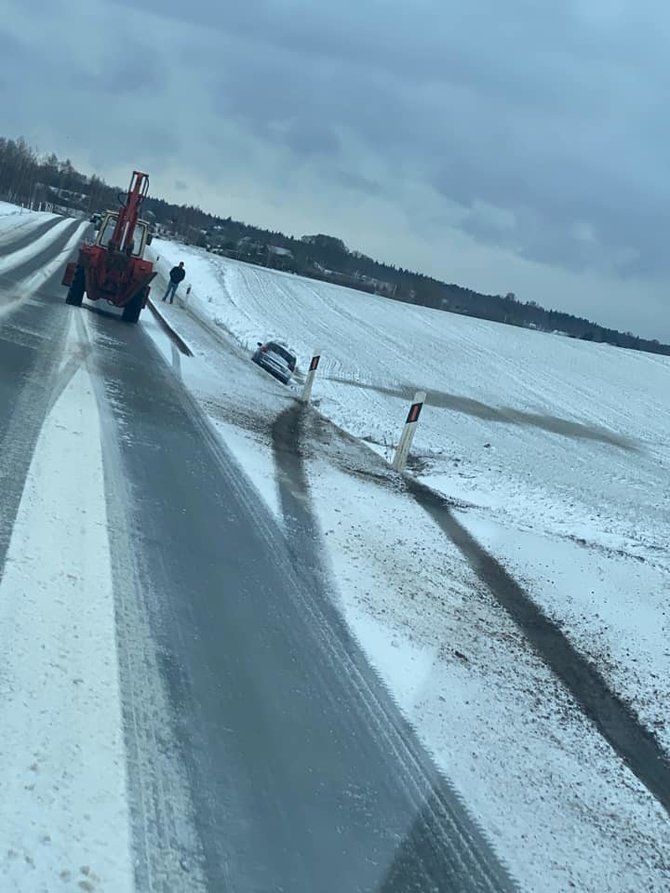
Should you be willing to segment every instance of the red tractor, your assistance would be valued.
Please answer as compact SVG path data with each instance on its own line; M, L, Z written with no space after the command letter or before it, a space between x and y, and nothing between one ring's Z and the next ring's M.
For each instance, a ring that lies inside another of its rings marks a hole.
M124 203L118 211L109 211L102 217L94 243L85 243L80 247L78 261L67 264L62 284L69 287L65 303L81 307L84 294L92 301L102 300L123 309L122 320L136 323L146 303L150 289L149 284L156 275L152 262L143 258L145 248L151 243L151 235L148 223L139 219L140 207L148 192L149 180L148 175L134 170Z

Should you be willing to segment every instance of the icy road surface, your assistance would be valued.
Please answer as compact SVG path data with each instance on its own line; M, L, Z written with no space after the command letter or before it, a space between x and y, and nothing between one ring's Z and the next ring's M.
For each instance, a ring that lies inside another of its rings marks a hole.
M0 889L34 893L53 890L150 891L362 891L506 891L514 886L459 795L440 772L369 663L338 611L328 577L295 559L297 553L318 559L307 529L286 534L150 337L151 322L131 327L109 314L66 306L59 277L82 234L81 223L57 221L53 241L9 239L2 250L0 337L0 711Z

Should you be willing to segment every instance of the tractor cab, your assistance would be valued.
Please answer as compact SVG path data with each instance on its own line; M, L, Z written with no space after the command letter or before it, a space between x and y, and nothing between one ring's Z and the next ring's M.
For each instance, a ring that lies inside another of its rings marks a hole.
M152 236L148 222L142 220L138 220L135 226L132 244L128 253L133 257L142 258L146 247L151 244ZM110 248L118 219L118 212L112 212L108 211L101 219L95 240L95 244L104 248Z

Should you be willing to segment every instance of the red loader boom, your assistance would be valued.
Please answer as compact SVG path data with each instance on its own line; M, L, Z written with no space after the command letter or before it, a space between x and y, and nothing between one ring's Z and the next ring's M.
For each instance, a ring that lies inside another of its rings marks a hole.
M85 293L91 301L102 300L123 309L123 320L136 323L149 295L149 284L156 275L151 262L143 258L145 249L151 240L148 223L139 219L140 207L148 192L149 180L148 175L134 170L127 194L120 210L107 212L101 221L95 241L81 245L77 262L68 264L63 279L63 284L69 287L66 302L80 307Z

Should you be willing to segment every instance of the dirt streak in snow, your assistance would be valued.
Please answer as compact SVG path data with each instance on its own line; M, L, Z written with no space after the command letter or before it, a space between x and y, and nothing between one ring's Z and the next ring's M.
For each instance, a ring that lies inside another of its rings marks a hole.
M561 630L557 627L496 559L485 550L455 517L445 499L414 479L407 477L407 489L460 550L478 576L505 609L542 659L566 687L582 710L625 763L670 815L670 760L655 736L642 725L630 707L613 692L598 669L576 650Z
M612 445L627 451L636 451L640 448L630 439L601 427L543 413L530 412L504 406L496 407L474 399L440 390L431 389L429 385L421 386L414 385L390 386L364 382L339 376L329 375L327 380L351 386L361 390L368 390L409 401L419 389L427 392L426 405L456 411L491 422L532 427L551 433L555 433L569 438L587 440Z
M452 890L514 890L516 885L503 865L497 861L481 830L445 777L441 776L437 783L433 783L405 838L399 846L382 884L384 892L438 890L445 884ZM318 522L312 510L309 485L301 441L303 429L310 412L304 405L294 404L278 416L272 427L272 439L282 509L287 530L287 539L295 569L311 592L315 611L320 591L328 601L327 569L323 561L324 552ZM407 731L403 741L394 744L403 754L403 764L408 776L420 785L427 782L429 771L435 774L430 756L415 749L413 738Z

